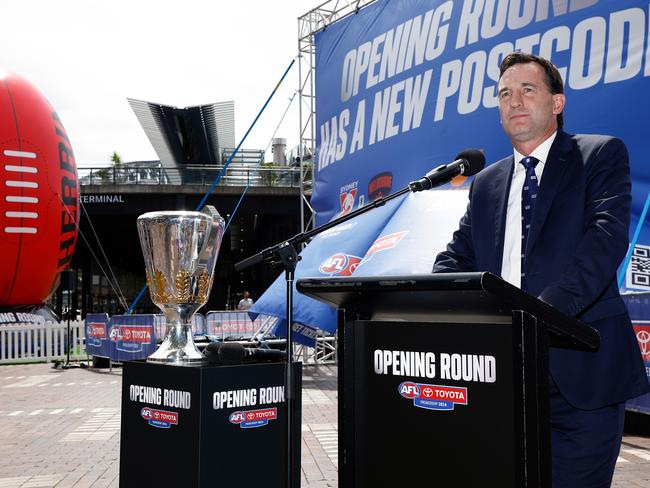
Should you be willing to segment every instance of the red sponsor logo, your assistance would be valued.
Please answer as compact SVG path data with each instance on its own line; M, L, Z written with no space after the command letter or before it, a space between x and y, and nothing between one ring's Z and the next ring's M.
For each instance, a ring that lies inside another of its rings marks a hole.
M148 407L144 407L141 411L141 416L146 420L165 424L178 425L178 413L176 412L153 409Z
M640 349L643 359L646 363L650 362L650 325L645 325L633 324L636 336Z
M361 262L361 258L356 256L339 253L328 258L320 265L319 270L322 274L345 276L351 276Z
M427 400L436 400L447 401L459 404L467 405L467 388L433 385L419 384L420 391L419 398Z
M265 408L267 409L262 409L246 411L241 411L233 412L230 416L230 423L236 424L252 422L273 420L277 419L277 408Z
M152 337L152 326L132 326L123 325L114 328L111 332L111 339L114 341L124 341L138 343L151 343Z
M402 231L390 234L381 237L376 240L368 250L365 257L369 257L375 253L378 252L393 248L398 245L401 240L405 237L408 231Z
M368 185L368 195L371 201L373 201L377 199L385 196L389 194L392 188L393 180L393 176L391 172L385 172L377 175L371 179Z
M357 192L357 188L354 188L346 192L341 192L340 197L341 210L340 215L345 215L352 211L354 207L356 199Z
M92 322L88 324L87 329L89 337L100 339L104 339L107 337L106 330L106 323L92 323Z

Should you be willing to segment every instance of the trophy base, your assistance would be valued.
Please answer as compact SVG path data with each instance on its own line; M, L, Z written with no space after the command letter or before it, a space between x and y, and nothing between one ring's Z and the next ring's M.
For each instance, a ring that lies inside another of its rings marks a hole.
M149 363L164 364L178 366L200 366L208 364L208 361L203 358L199 359L191 358L181 358L177 359L173 358L154 358L150 356L145 360Z
M168 325L165 338L159 348L151 355L147 358L147 362L179 366L199 366L207 364L207 360L197 348L193 340L190 327L187 325Z

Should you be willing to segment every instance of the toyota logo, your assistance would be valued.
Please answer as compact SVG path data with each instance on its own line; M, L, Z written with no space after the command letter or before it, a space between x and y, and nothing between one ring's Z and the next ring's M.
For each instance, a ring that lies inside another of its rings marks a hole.
M641 330L637 332L636 336L641 349L643 355L650 355L650 333L646 330Z
M424 387L422 391L424 397L432 397L434 393L433 389L429 387Z

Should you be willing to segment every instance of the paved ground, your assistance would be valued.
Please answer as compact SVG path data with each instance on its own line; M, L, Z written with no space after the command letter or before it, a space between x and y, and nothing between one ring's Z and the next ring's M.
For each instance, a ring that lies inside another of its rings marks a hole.
M53 370L49 364L0 366L0 488L111 488L118 487L121 369L87 369ZM328 366L307 366L303 381L302 486L310 488L335 487L337 482L336 370ZM617 466L614 486L618 488L650 487L650 418L631 418Z

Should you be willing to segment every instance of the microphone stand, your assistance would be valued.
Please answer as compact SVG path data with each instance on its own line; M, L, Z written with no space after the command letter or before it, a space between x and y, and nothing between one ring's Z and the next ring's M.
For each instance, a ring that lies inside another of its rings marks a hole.
M289 239L267 248L235 264L234 268L238 272L264 261L282 263L285 272L286 292L286 339L287 349L285 379L285 400L287 420L287 463L286 468L288 488L293 488L298 485L293 475L293 459L295 451L293 436L293 415L292 411L294 399L293 358L293 348L292 331L293 287L296 265L300 259L296 246L305 242L320 233L376 208L384 205L388 202L406 193L421 189L413 185L417 182L412 182L408 186L385 197L381 197L365 206L311 230L297 234Z

